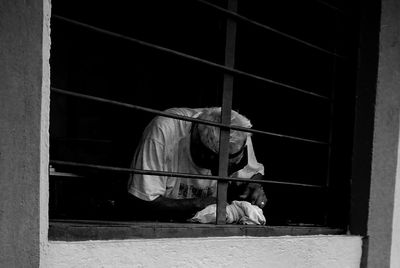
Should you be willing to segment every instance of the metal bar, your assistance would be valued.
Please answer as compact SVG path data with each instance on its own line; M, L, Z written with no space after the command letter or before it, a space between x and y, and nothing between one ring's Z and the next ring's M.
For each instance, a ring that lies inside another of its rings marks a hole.
M335 84L336 78L336 69L337 63L336 59L333 59L332 65L332 83L331 96L332 102L330 103L330 107L329 128L329 134L328 157L326 181L326 185L328 188L330 184L331 174L332 154L332 142L333 138L334 122L334 117L335 111L334 113L335 107L334 102L335 96L335 92L336 82ZM337 19L336 21L336 26L337 24ZM335 40L336 42L336 37Z
M320 51L325 53L342 59L346 59L346 57L313 44L293 36L285 33L269 26L262 24L254 20L248 18L237 13L223 8L203 0L195 0L198 2L221 12L228 16L233 17L242 21L243 22L250 24L277 34L284 37L296 42L300 43L306 46Z
M335 117L335 104L337 81L337 71L336 73L337 65L337 61L334 57L332 64L332 76L331 78L332 82L331 97L332 101L330 104L329 130L329 139L326 176L325 185L327 189L332 190L331 186L332 166L334 159L335 148L333 148L333 141L334 135L335 125L337 125ZM329 204L324 206L327 208L324 211L325 215L324 216L324 224L328 224L332 219L332 208ZM335 19L335 23L336 29L338 26L338 19L336 14ZM338 37L336 35L334 39L335 43L335 48L336 50ZM330 191L329 194L333 194Z
M265 135L273 136L281 138L284 138L323 145L327 145L329 143L322 141L309 139L293 136L264 131L235 126L232 126L216 122L208 121L195 118L187 117L173 114L149 108L141 106L126 103L93 96L64 90L55 87L51 87L51 90L58 93L80 98L91 100L99 102L105 103L138 110L147 112L158 115L181 120L192 122L196 122L204 124L209 125L215 126L223 128L227 128L240 131Z
M131 173L137 174L150 175L172 177L176 177L192 179L201 179L210 180L225 181L248 182L252 182L266 184L273 184L294 186L316 188L325 188L325 185L318 185L299 183L286 182L282 181L266 180L258 180L246 178L241 178L227 177L207 175L194 174L169 172L161 171L147 170L127 168L116 167L100 165L80 163L76 162L63 161L55 160L50 160L50 164L55 165L86 168L92 169L109 171L114 172L119 172L133 174Z
M50 139L53 141L70 142L74 142L91 143L111 143L114 141L110 140L100 139L80 138L61 138L59 137L55 138L51 137Z
M110 104L142 111L157 115L191 122L195 122L219 127L224 128L230 128L230 126L226 125L216 122L199 119L190 117L182 116L162 111L150 108L145 107L117 101L112 100L104 98L69 91L53 87L51 87L51 91L80 98L91 100L104 103Z
M219 170L218 172L219 176L224 177L228 176L228 167L229 161L228 157L229 153L229 144L230 130L220 128L220 137L219 160ZM222 123L226 124L230 123L231 113L232 94L233 86L233 76L225 73L224 77L223 94L223 98L221 119ZM217 214L216 224L226 224L226 211L227 197L228 181L218 181L217 188ZM227 29L228 31L232 30L228 25ZM230 39L228 37L227 41Z
M234 78L232 74L225 73L224 75L222 101L221 122L223 124L230 125L231 121L231 114L233 90ZM235 21L227 17L226 23L225 54L225 67L234 68L235 58L236 36L237 26ZM219 176L224 177L228 176L228 166L229 162L228 158L229 152L229 145L230 129L222 129L221 127L220 132L219 164ZM222 181L218 181L217 190L217 224L226 224L226 210L227 198L228 182ZM228 0L228 9L236 13L238 4L237 0Z
M170 49L150 43L134 38L103 29L84 23L80 22L60 16L56 15L52 15L52 17L72 24L92 30L97 32L115 37L136 43L136 44L154 49L161 51L200 63L216 68L220 70L234 74L239 75L257 80L271 84L277 85L300 93L320 98L320 99L329 100L328 96L325 96L312 92L304 90L294 86L279 82L263 77L242 71L209 61L190 55L174 50Z
M331 9L336 11L337 12L341 13L342 15L346 15L346 12L343 10L333 5L321 0L314 0L314 1Z

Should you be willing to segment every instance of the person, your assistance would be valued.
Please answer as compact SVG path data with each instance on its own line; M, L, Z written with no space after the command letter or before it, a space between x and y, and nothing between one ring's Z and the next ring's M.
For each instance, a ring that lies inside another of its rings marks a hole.
M132 161L131 168L138 169L206 175L218 175L219 128L214 126L170 118L163 116L156 116L145 129ZM209 205L216 202L217 186L217 180L196 179L138 174L130 174L128 185L128 191L135 200L140 199L146 208L141 211L148 210L160 217L165 216L172 218L176 216L186 218ZM254 152L250 133L231 129L229 141L229 162L228 173L230 177L251 178L263 179L264 169L262 164L257 162ZM254 183L230 183L228 189L229 202L235 199L246 200L263 208L268 201L261 185ZM169 108L165 112L173 114L216 122L220 122L221 108L215 107L211 108ZM232 110L231 115L231 125L248 128L252 126L249 120L244 116Z

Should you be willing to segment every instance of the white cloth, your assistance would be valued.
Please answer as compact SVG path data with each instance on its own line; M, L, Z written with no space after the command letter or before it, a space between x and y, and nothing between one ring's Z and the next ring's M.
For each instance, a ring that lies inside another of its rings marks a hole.
M144 131L140 144L136 150L134 158L131 165L132 168L141 169L207 175L211 175L211 171L197 166L192 160L190 153L190 134L191 122L159 116L150 122ZM151 201L160 196L176 199L193 198L197 197L216 196L216 191L217 181L196 179L190 179L161 176L134 174L130 178L128 185L128 192L143 200ZM231 175L231 177L238 177L249 178L257 173L265 174L263 165L257 162L250 137L247 140L247 148L248 162L247 166ZM180 108L167 109L166 112L195 118L201 113L202 109Z
M244 224L265 225L266 221L265 217L261 208L246 201L238 201L234 200L231 204L226 206L226 223L232 224L233 223ZM202 210L197 212L189 221L193 222L206 223L216 223L216 203L208 206Z

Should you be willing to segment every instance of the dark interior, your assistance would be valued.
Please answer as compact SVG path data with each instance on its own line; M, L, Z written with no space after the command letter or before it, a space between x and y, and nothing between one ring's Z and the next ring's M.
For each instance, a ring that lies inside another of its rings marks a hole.
M344 226L347 220L349 184L350 180L357 41L357 8L344 1L283 0L279 1L248 1L240 0L237 13L294 37L290 38L238 19L235 68L239 70L326 97L307 94L280 85L242 76L234 76L233 108L249 118L254 129L330 143L330 146L268 135L253 134L253 142L258 161L264 164L267 180L329 186L321 188L268 184L264 186L269 200L264 212L268 225L303 225ZM175 107L205 107L220 106L222 99L223 72L208 65L101 33L57 19L56 15L68 18L219 64L224 64L226 15L195 0L178 1L103 1L53 0L51 28L51 86L57 88L160 110ZM155 115L144 112L51 92L50 159L128 168L142 131ZM117 206L126 196L127 174L54 165L55 171L76 174L83 177L50 175L50 219L115 220L142 220L139 214L144 210L139 203L127 209ZM225 9L226 1L207 1ZM340 55L339 57L303 43L305 42ZM304 40L301 44L293 38Z

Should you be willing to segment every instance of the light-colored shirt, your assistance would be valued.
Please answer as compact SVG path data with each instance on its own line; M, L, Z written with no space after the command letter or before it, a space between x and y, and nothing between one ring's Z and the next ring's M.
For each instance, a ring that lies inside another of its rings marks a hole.
M211 175L211 170L197 166L193 161L190 152L190 130L192 123L188 121L174 119L161 116L156 116L145 129L131 165L131 168L147 170L152 170L207 175ZM143 200L151 201L160 196L176 199L180 199L212 196L216 196L217 181L213 180L195 179L150 175L132 174L128 184L128 191L135 196ZM242 169L232 174L231 177L249 178L258 173L264 174L264 169L263 165L257 162L254 152L250 136L246 140L248 161L246 166ZM166 112L194 118L198 117L203 109L179 108L170 108Z

